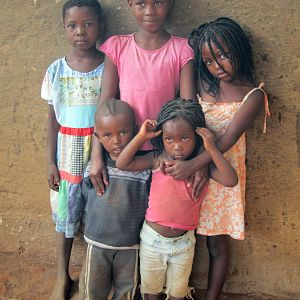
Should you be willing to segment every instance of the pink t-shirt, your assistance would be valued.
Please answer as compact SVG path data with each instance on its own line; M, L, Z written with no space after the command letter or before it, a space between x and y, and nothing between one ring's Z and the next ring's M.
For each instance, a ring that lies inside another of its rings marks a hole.
M146 220L157 223L161 225L186 230L192 230L197 228L198 226L200 210L201 205L207 190L207 185L202 191L200 196L196 202L192 197L192 187L187 187L186 181L177 180L170 176L162 174L160 169L153 171L149 197L148 208L146 212Z
M176 98L179 90L180 76L180 70L194 57L193 52L188 43L186 38L172 36L164 46L156 50L146 50L139 47L134 40L134 34L129 35L118 35L110 37L106 42L98 48L107 55L117 67L119 78L120 99L129 103L134 110L136 119L139 127L145 119L156 119L158 113L162 105L172 99ZM153 149L149 143L141 149Z

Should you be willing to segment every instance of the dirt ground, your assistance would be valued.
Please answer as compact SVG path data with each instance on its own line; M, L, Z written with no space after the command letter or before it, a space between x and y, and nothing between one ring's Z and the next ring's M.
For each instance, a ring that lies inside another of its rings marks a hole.
M48 300L55 282L55 266L54 262L49 262L45 263L45 259L41 258L24 256L21 254L17 257L13 254L5 255L5 259L1 253L0 256L0 260L1 264L0 269L0 300ZM244 295L236 294L223 294L220 300L284 300L289 300L286 298L281 298L264 295L257 293ZM81 265L72 264L70 271L75 282L72 290L70 294L70 300L78 300L78 281ZM194 300L204 300L204 291L196 290L194 296Z

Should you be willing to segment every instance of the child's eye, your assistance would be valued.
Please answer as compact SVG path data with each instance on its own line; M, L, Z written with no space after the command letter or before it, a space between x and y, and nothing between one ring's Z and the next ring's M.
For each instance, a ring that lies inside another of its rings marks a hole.
M74 29L75 28L75 24L68 24L67 27L67 29Z
M85 27L90 27L94 24L91 22L87 22L89 23L85 23Z
M109 138L110 136L111 138L111 133L107 132L105 133L103 133L103 137Z
M221 54L220 57L222 60L227 59L227 55L225 54Z
M165 141L169 143L172 142L172 138L170 137L165 137Z
M212 64L212 60L208 59L209 60L205 60L204 63L208 66L210 66Z
M126 133L125 129L124 131L123 129L121 132L120 130L120 135L125 135Z
M155 4L157 6L159 6L163 4L163 2L161 1L155 1L154 5Z
M139 6L145 5L143 4L145 3L140 1L135 4Z
M189 139L189 137L187 136L183 137L182 138L183 141L188 141Z

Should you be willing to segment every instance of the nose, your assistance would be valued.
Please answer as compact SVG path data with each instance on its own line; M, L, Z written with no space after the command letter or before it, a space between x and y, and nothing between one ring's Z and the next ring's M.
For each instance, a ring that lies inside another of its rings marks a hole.
M77 35L83 35L85 32L85 26L81 25L77 27Z
M153 15L155 12L154 6L152 5L147 5L145 9L145 14L148 15Z
M181 149L181 145L179 143L175 143L174 146L174 150L176 150L177 151Z
M217 70L221 69L220 66L216 60L215 59L213 64L215 69Z
M115 137L114 135L113 143L115 144L119 144L120 143L120 139L118 135L116 135Z

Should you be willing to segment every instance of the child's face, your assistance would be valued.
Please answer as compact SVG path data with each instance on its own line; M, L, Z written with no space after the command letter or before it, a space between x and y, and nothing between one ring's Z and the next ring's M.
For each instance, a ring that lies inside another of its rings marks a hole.
M184 160L192 154L195 148L196 144L196 139L195 132L191 126L185 120L181 119L173 119L164 123L162 127L163 132L162 137L165 151L174 159L179 160Z
M157 32L162 29L165 22L167 18L169 10L171 9L174 0L164 0L160 1L156 0L128 0L129 5L136 20L139 26L143 31L153 33Z
M101 34L103 28L101 23L96 13L93 8L85 6L78 7L74 6L67 10L65 15L64 24L65 31L67 35L67 38L70 44L76 49L84 51L88 50L94 47Z
M99 140L102 144L105 149L109 154L112 160L116 160L121 152L124 148L134 136L134 126L133 122L132 117L127 114L116 114L118 115L99 116L96 121L95 128L96 126L96 134Z
M207 42L202 46L202 59L206 66L208 70L212 75L213 77L217 78L221 81L231 81L234 76L234 70L232 65L228 57L228 49L226 45L220 40L219 41L221 45L225 51L225 53L222 53L220 49L218 49L216 45L213 43L211 43L211 46L213 54L212 55L211 51ZM217 62L214 58L213 55L214 54L217 60Z

